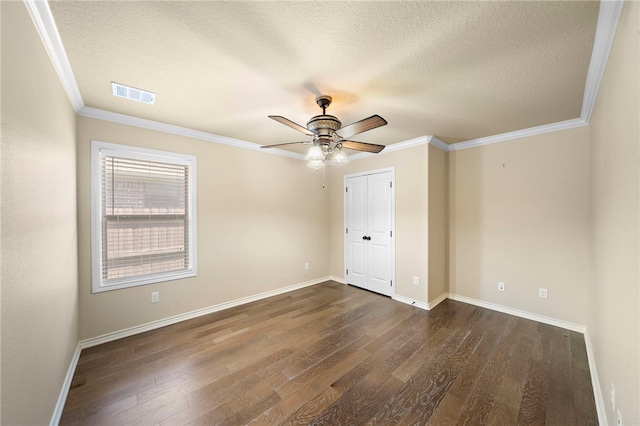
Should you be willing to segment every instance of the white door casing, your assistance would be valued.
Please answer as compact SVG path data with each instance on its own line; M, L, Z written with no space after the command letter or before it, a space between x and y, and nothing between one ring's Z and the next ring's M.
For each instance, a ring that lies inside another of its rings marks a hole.
M347 283L392 297L395 295L394 276L394 206L393 169L384 169L353 175L345 176L345 263L347 271L345 277Z

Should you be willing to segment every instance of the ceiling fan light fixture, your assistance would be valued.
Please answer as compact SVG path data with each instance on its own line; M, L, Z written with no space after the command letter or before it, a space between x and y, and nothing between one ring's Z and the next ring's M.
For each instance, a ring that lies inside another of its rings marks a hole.
M316 103L322 110L322 114L314 116L308 121L306 127L298 124L282 116L270 115L270 118L295 130L313 138L312 142L305 141L282 143L271 145L261 146L261 148L270 148L288 145L314 143L308 151L304 159L308 161L308 167L318 169L327 163L334 164L345 164L349 161L342 148L372 153L379 153L385 147L382 145L352 141L345 138L388 124L380 115L373 115L344 127L338 118L326 113L326 108L332 103L332 97L325 95L321 95L316 98Z
M319 169L324 167L324 161L322 160L311 160L307 162L307 167L318 170Z
M349 161L346 155L341 149L337 149L333 154L331 159L331 163L336 164L347 164Z
M319 146L313 145L315 146L310 147L310 148L305 158L305 160L310 161L321 161L325 159L325 154L324 154Z

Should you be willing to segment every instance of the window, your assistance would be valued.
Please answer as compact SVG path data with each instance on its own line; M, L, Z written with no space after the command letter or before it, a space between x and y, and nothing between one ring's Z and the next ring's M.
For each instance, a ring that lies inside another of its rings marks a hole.
M196 239L195 194L196 158L192 156L94 141L92 145L92 243L93 293L98 292L196 276Z

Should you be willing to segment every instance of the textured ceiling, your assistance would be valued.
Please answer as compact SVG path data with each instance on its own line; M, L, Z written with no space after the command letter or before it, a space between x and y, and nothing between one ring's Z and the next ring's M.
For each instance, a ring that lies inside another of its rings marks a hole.
M345 125L377 113L386 119L389 125L362 134L352 139L388 145L431 134L451 143L579 118L598 14L598 2L560 1L520 2L163 2L53 1L49 4L86 106L93 107L262 144L304 140L304 136L266 117L279 114L303 125L320 111L313 99L323 93L335 98L327 112L337 116ZM110 83L114 81L157 93L154 107L112 96Z

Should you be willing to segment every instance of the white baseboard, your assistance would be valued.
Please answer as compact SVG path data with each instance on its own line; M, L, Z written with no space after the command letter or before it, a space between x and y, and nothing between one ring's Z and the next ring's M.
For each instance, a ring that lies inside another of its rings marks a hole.
M595 357L589 333L587 328L584 334L585 343L586 347L590 372L594 394L597 414L598 418L598 423L601 425L605 425L609 424L607 420L605 403L603 397L596 365Z
M50 422L50 426L56 426L59 424L66 400L77 365L80 355L82 349L80 343L78 343L72 358L64 381Z
M466 303L504 313L539 322L563 328L585 334L586 326L563 321L549 317L528 312L484 301L449 293L448 297L449 299Z
M444 293L438 297L431 302L427 303L422 302L403 296L395 294L394 300L414 306L426 310L430 310L448 298L448 293Z
M289 286L238 299L189 312L118 331L87 339L80 341L80 345L83 349L156 329L223 310L263 299L296 290L328 281L331 277L324 277Z
M394 300L420 308L425 310L429 310L429 308L428 304L403 296L396 294L393 298Z
M345 281L344 277L339 277L331 275L328 279L334 281L344 284L346 284L346 279Z
M427 305L427 309L431 310L432 309L439 304L448 298L449 294L447 293L443 293L431 302L430 301Z

